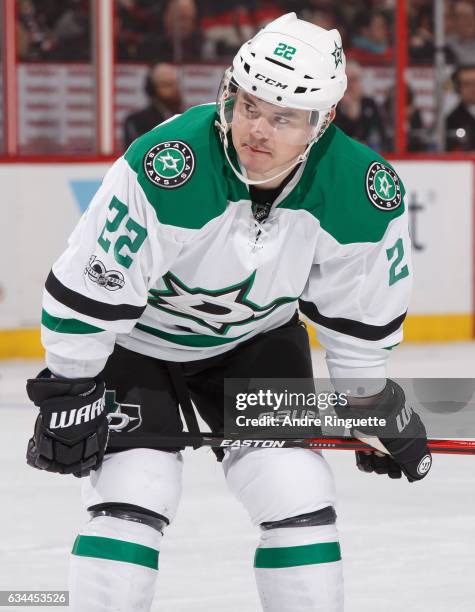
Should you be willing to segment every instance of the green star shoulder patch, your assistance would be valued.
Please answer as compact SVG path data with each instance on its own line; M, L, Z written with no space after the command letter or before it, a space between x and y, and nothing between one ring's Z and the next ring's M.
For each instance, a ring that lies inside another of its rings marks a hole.
M195 169L195 156L190 146L186 143L182 141L167 141L153 146L144 156L143 163L145 174L150 181L156 186L168 189L180 187L190 179Z
M377 161L371 164L367 170L365 179L367 196L373 206L384 211L392 211L398 208L402 202L402 195L400 182L396 173L388 166L381 162Z

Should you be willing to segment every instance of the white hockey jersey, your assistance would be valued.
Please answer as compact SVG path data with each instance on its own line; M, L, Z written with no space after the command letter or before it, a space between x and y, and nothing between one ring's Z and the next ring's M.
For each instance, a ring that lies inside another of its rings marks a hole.
M403 186L391 166L371 150L331 126L274 203L266 222L260 225L254 218L248 188L234 175L225 158L215 126L215 105L198 106L144 134L114 163L69 240L68 248L53 266L46 282L42 319L42 340L47 352L47 364L55 374L75 377L100 373L115 343L148 356L179 362L206 358L226 351L257 334L287 322L300 304L300 310L316 324L319 339L326 349L331 377L384 377L388 349L400 342L411 285L410 245Z

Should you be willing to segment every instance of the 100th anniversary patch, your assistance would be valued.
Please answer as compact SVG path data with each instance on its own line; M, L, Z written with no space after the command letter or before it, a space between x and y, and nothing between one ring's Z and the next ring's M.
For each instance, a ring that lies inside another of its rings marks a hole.
M189 145L182 141L170 141L157 144L148 151L144 158L143 164L145 173L147 177L153 184L163 188L171 189L180 187L190 179L195 169L195 157L193 152Z
M388 166L380 162L373 162L369 167L366 174L366 193L371 203L377 208L381 210L388 211L394 210L400 206L402 202L402 197L400 181L396 173Z
M125 284L124 276L121 272L114 270L107 270L104 264L94 255L92 254L84 272L91 281L104 288L110 291L115 291L123 288Z

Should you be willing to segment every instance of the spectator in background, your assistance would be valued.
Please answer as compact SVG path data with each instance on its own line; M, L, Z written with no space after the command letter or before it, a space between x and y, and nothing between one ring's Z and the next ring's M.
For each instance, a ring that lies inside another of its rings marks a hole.
M183 100L176 68L170 64L158 63L151 67L146 77L144 88L149 101L148 106L126 117L124 124L124 147L127 148L136 138L145 133L172 116L183 111Z
M243 0L222 0L218 3L214 0L201 0L199 5L202 16L200 23L204 35L203 57L207 59L225 58L234 56L241 45L255 34L250 11Z
M450 37L454 35L456 30L454 13L453 10L453 0L444 0L444 31L446 37Z
M17 22L18 44L18 55L21 60L32 61L36 60L53 61L89 61L91 57L91 48L90 0L65 0L59 3L55 0L21 0L18 4Z
M361 12L355 20L356 32L351 41L351 48L349 52L350 57L362 63L374 63L375 60L384 61L392 59L391 36L386 14L381 11Z
M448 51L453 55L454 63L459 66L475 64L475 6L470 0L457 0L453 6L453 20L454 34L448 37L447 44Z
M338 107L334 123L350 136L379 151L387 150L387 136L381 112L376 103L373 99L364 95L361 66L357 62L349 60L347 66L348 88Z
M89 2L86 0L71 0L63 4L65 10L60 16L55 25L52 34L54 46L48 58L57 61L88 61L91 57L91 46L89 12Z
M136 60L139 48L144 36L148 32L152 32L156 34L159 26L159 21L156 14L156 8L148 2L133 0L118 0L116 6L116 13L117 19L116 24L115 41L117 52L117 57L119 61L126 60Z
M430 146L430 139L428 131L425 127L421 111L416 105L414 91L407 85L406 114L407 146L407 150L413 152L420 152L427 151ZM394 87L388 91L383 107L386 130L388 137L388 150L394 150L395 144L395 127L396 123L395 108L395 103L396 97Z
M423 0L413 4L409 3L409 57L411 63L422 64L430 64L433 62L435 49L434 36L434 23L433 0Z
M50 51L53 45L51 31L48 25L45 12L38 10L33 0L21 0L18 5L17 22L18 48L18 53L19 59L29 61L39 59L43 59Z
M448 151L475 151L475 61L474 64L460 67L455 72L453 76L454 87L460 97L460 101L458 105L448 116L446 120L446 147Z
M347 35L345 19L343 13L338 8L333 5L333 1L325 0L317 0L311 3L305 3L308 5L298 14L303 19L328 30L338 29L342 38L343 47L346 47L347 39Z
M357 33L353 36L352 43L353 48L360 49L375 54L383 54L388 50L390 37L386 16L383 12L374 11L368 13L362 13L357 17L356 24Z
M198 26L196 0L167 0L164 5L161 21L157 30L146 34L138 52L138 59L165 62L199 62L202 57L202 46L203 40L201 31Z

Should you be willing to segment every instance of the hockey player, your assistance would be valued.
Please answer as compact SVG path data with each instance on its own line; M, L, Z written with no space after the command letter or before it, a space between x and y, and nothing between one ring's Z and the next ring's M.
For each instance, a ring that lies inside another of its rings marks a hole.
M91 517L76 539L71 560L71 608L77 612L148 611L152 603L162 534L175 515L180 496L182 461L179 448L156 450L135 444L120 452L107 444L108 425L104 403L117 409L110 423L121 437L170 436L184 430L177 407L180 402L190 432L197 431L189 397L213 432L223 431L223 382L224 378L312 378L308 333L296 315L296 304L317 326L332 380L366 380L363 392L355 382L350 410L374 410L384 404L387 426L378 430L378 441L390 455L358 454L359 468L417 481L431 467L424 428L416 414L405 408L402 390L386 377L385 364L391 347L400 342L411 282L410 248L403 185L389 163L330 124L346 88L345 61L340 35L300 20L292 13L275 20L242 47L224 77L217 104L201 105L165 122L135 141L110 169L46 281L41 325L47 368L27 384L29 395L40 411L27 454L28 462L37 468L89 477L84 480L83 499ZM336 527L335 490L330 470L321 454L307 449L245 448L227 451L223 463L227 483L262 533L255 557L256 578L263 609L272 612L340 612L343 608L341 557ZM407 436L402 440L395 436L397 416L403 414Z

